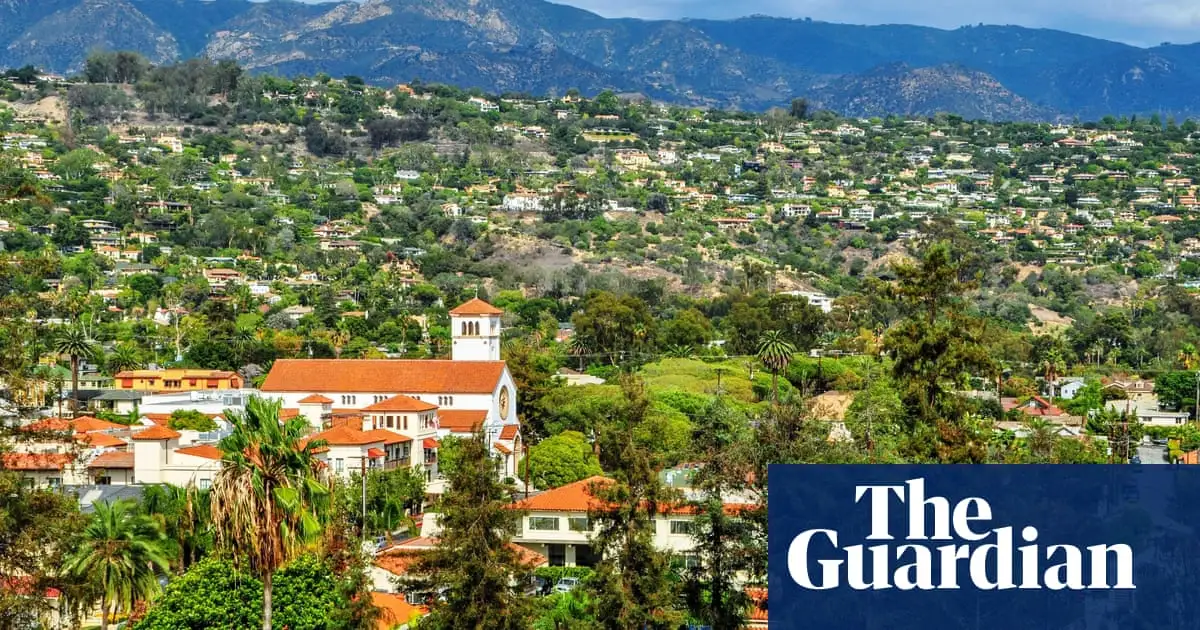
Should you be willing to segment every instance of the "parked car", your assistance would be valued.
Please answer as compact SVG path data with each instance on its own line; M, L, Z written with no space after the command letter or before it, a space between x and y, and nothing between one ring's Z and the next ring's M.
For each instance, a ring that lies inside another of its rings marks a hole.
M552 586L549 581L540 577L532 576L526 586L525 593L526 596L543 596L550 593Z
M563 577L558 580L554 587L554 593L566 593L572 591L578 586L580 579L571 577Z

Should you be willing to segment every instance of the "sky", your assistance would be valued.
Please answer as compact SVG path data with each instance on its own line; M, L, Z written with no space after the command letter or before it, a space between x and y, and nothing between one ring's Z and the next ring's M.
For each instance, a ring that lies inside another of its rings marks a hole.
M1164 42L1183 44L1200 40L1200 0L552 0L586 9L607 17L635 17L653 19L693 17L724 19L756 14L858 24L914 24L946 28L982 23L1058 29L1143 46L1154 46Z

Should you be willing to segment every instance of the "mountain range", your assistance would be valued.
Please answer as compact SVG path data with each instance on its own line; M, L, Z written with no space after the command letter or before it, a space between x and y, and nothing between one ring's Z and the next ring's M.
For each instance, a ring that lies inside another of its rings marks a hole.
M907 25L864 26L756 16L733 20L668 20L608 19L580 9L538 0L373 0L314 4L281 0L0 0L0 68L31 64L58 72L77 71L91 50L136 50L159 64L195 56L235 59L252 71L297 74L357 75L375 84L403 83L417 78L498 92L562 93L573 87L590 94L606 89L677 103L762 110L803 96L814 106L853 116L949 112L972 118L1027 120L1159 113L1179 117L1200 115L1200 44L1143 48L1059 31L1011 26L975 26L949 30Z

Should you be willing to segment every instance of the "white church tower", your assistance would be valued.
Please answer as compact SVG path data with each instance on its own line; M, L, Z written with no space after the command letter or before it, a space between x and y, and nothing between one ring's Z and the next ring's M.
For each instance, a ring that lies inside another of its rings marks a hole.
M500 361L501 320L502 310L478 298L474 298L450 311L452 340L452 361Z

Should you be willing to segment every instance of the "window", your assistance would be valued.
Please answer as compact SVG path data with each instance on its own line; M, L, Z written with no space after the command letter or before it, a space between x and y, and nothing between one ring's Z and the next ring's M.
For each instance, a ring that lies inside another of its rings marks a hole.
M343 472L344 468L344 460L341 458L337 458L335 461L335 471L339 473Z
M386 416L386 427L389 428L395 428L394 421L394 416L388 415L390 416Z
M200 479L199 482L199 488L203 490L207 490L211 488L212 483L211 479Z
M110 476L101 476L96 478L96 485L111 485L112 481Z
M677 521L670 521L670 533L674 535L689 535L693 532L692 521Z
M569 531L584 532L590 531L590 525L588 517L569 517L568 521Z
M48 487L56 489L62 486L62 478L58 477L47 477L47 483Z
M529 517L529 530L534 531L559 531L559 518L555 517Z
M404 414L403 419L403 430L408 430L408 416Z

